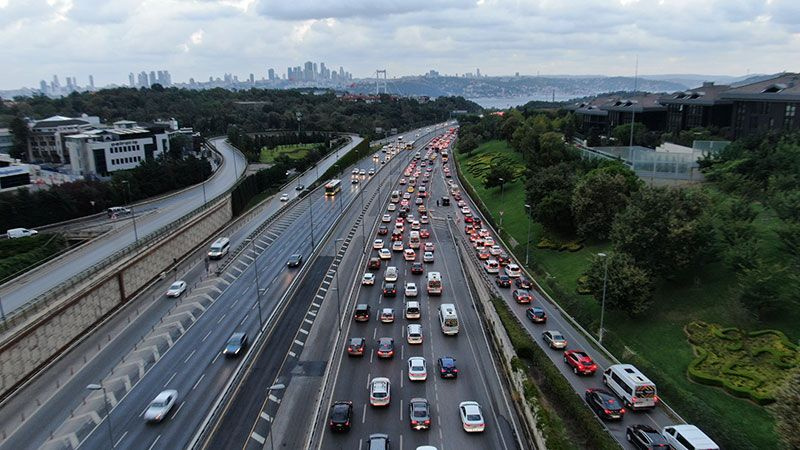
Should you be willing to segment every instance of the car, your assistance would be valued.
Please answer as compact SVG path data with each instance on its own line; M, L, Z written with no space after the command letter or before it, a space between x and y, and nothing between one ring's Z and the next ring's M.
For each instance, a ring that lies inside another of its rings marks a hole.
M392 230L391 240L393 243L397 241L402 241L403 237L403 230L401 229L396 228Z
M384 248L384 243L383 239L375 239L373 242L373 249L375 249L379 250Z
M560 331L552 330L548 330L544 332L543 331L542 336L543 340L547 343L550 348L557 349L561 349L566 348L568 343L561 333Z
M423 254L423 262L428 263L433 263L434 261L434 256L433 252L427 251L426 250Z
M419 324L408 324L407 327L406 333L407 338L407 342L412 345L417 344L423 344L422 326Z
M424 271L424 267L422 263L418 262L414 262L411 266L410 271L412 274L422 274Z
M372 272L368 272L363 274L362 281L362 285L374 285L375 281L375 276Z
M492 245L489 249L490 254L493 256L497 256L503 252L502 248L498 245ZM484 243L486 243L486 239L485 237Z
M387 337L380 337L378 341L376 353L379 358L392 358L394 354L394 342L393 338Z
M245 350L248 345L248 338L246 332L234 332L227 341L222 353L226 356L236 357Z
M464 401L459 404L459 410L463 428L467 432L483 432L485 428L485 424L479 403L474 401Z
M511 257L505 252L502 252L498 255L496 255L496 258L501 266L506 266L512 263Z
M382 224L379 228L378 231L378 235L388 235L389 230L387 226Z
M424 246L424 251L429 252L434 252L435 250L435 244L431 242L426 242Z
M415 430L426 430L430 429L431 421L430 410L428 401L423 398L411 398L409 405L409 419L411 428Z
M394 283L390 282L388 282L384 284L382 292L384 298L385 297L395 297L397 293L396 287Z
M418 294L418 290L416 284L413 282L406 282L404 292L406 297L416 297Z
M354 320L360 322L365 322L369 320L370 310L370 306L367 304L357 304L355 309L354 316Z
M494 239L490 236L483 238L483 245L486 247L490 247L490 253L495 246Z
M501 275L497 275L495 279L496 283L499 287L506 288L510 288L511 286L511 278L504 274L499 274Z
M381 323L393 323L395 318L395 316L393 308L383 308L380 314L379 319Z
M166 293L166 296L169 297L175 298L179 297L186 291L187 287L187 283L182 280L178 280L171 284L169 288Z
M415 200L415 205L422 205L424 201L422 197L417 197Z
M349 431L351 427L353 412L353 403L350 401L336 401L331 405L329 417L329 426L332 431L337 432L342 432Z
M305 186L302 184L297 184L295 188L296 191L301 191L305 189Z
M587 353L581 350L565 350L563 359L565 363L572 367L573 371L576 375L593 375L597 369L597 365Z
M368 175L371 176L375 174L375 170L373 169L369 169L368 171Z
M437 364L439 372L441 378L457 378L459 370L458 370L455 358L448 356L445 356L438 358Z
M411 221L411 229L414 230L420 230L420 226L421 226L419 221L418 221L415 220Z
M351 337L348 342L347 351L348 355L353 356L363 356L365 352L366 346L366 339L363 337Z
M477 255L477 257L481 260L487 260L491 257L490 253L485 247L481 246L479 246L476 251Z
M178 394L178 391L174 390L164 390L157 395L151 402L144 413L144 419L149 422L160 422L168 415L176 402Z
M661 449L666 450L670 448L667 438L655 429L645 424L634 424L626 428L626 438L635 448L644 450L655 449Z
M520 267L516 264L508 264L504 269L506 275L512 278L519 278L521 275L521 271Z
M353 175L358 175L359 173L359 169L355 168L354 168L351 173Z
M409 357L408 360L408 377L410 381L425 381L427 378L427 368L425 359L422 357Z
M395 203L389 203L387 210L391 212L396 211L397 206L396 205Z
M384 214L382 217L381 221L384 223L388 223L391 222L391 215L387 214Z
M398 241L393 241L392 246L392 251L402 251L404 250L404 246L402 240L397 240ZM402 234L400 234L401 238L402 239Z
M611 393L602 389L590 388L585 391L585 400L590 407L601 419L608 420L622 420L626 411L616 397Z
M384 276L384 281L390 282L394 282L397 281L398 277L398 271L397 267L393 266L388 266L385 271Z
M368 270L379 270L381 266L381 262L380 258L376 257L373 257L369 259L368 266Z
M512 295L515 301L520 304L528 304L532 302L533 296L531 292L525 289L516 289L512 291Z
M423 229L420 230L420 237L423 238L428 238L430 237L430 233L429 230L423 228Z
M407 188L406 193L412 193L416 190L415 189L413 185L409 185Z
M404 260L407 261L414 261L416 258L416 252L411 248L406 248L403 253Z
M359 179L357 177L353 177L352 179L351 177L351 184L357 184L359 183Z
M383 377L376 377L371 380L370 385L370 406L387 406L390 404L391 394L390 379Z
M547 319L546 313L543 308L537 307L533 307L526 309L526 316L530 320L535 323L546 323Z
M526 289L531 289L532 287L532 281L527 278L523 276L521 276L515 280L515 285L517 288Z
M390 440L388 435L381 433L376 433L369 435L369 436L366 442L366 450L388 450L390 445Z
M287 194L282 194L280 197L280 201L283 202L287 202L289 199L289 195Z
M401 185L405 185L407 182L406 178L400 178L399 183Z
M287 266L290 267L299 267L303 262L303 258L301 254L297 253L290 255L289 259L287 261Z
M406 191L403 195L403 199L405 200L409 200L411 197L411 193L407 192Z
M471 211L469 207L465 206L461 208L461 213L465 215L470 214L471 214Z
M378 251L379 258L383 260L384 259L388 260L389 258L390 260L392 255L390 250L385 248L383 248Z
M367 173L365 169L360 169L359 171L359 175L362 176L366 176Z
M485 262L484 267L486 273L491 274L498 274L499 272L499 264L496 260L492 259L490 259Z

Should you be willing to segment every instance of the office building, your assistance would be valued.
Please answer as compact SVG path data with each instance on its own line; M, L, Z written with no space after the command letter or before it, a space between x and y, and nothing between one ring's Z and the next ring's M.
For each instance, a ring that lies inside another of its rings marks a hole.
M732 101L732 115L731 124L735 138L772 131L787 131L800 129L800 118L797 113L800 108L800 73L785 73L776 77L742 86L730 89L720 94L720 99Z
M61 116L55 116L34 122L29 125L31 129L28 142L28 160L32 162L40 162L58 164L70 164L69 155L65 148L64 141L67 136L78 133L95 125L99 125L99 118L84 115L79 118L73 118Z
M9 128L0 128L0 154L10 154L14 146L13 137L11 133Z
M275 80L275 72L273 68L269 68L271 69L268 69L268 80L273 81Z

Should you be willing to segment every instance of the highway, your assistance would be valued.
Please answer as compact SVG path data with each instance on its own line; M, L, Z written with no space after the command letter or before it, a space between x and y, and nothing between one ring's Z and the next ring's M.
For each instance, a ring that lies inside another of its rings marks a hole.
M285 267L288 256L294 252L311 253L311 224L313 215L313 233L319 237L334 223L348 203L355 200L361 185L347 185L334 201L317 189L308 198L290 205L278 201L278 194L265 203L251 221L230 234L233 249L268 217L283 209L283 213L255 239L221 277L215 277L203 264L204 248L180 268L180 277L188 282L190 289L180 300L165 299L162 294L172 280L168 278L144 294L136 306L126 308L30 385L6 402L0 415L4 448L108 448L111 439L118 448L174 448L186 445L203 419L211 403L238 365L240 360L220 358L220 350L233 330L244 330L253 338L257 333L260 318L265 322L300 269ZM179 390L179 401L166 424L147 426L140 415L156 394L167 387ZM108 389L112 427L109 434L101 393L86 391L85 385L100 382ZM283 191L293 197L297 194L293 183ZM260 309L256 301L256 284L261 288ZM36 407L29 412L31 398L36 398Z
M456 223L454 229L461 231L458 237L471 256L472 263L476 264L495 293L506 301L512 311L516 315L537 344L545 351L556 366L582 399L585 391L590 388L602 388L609 390L602 383L602 371L614 363L592 345L588 339L567 319L562 314L557 307L544 298L539 292L533 289L534 301L529 305L518 304L513 298L512 291L516 288L499 288L494 281L495 277L486 273L483 268L483 261L479 260L473 245L464 232L464 217L455 201L447 209L447 213L453 217ZM626 441L625 431L628 426L638 423L646 424L658 430L668 425L681 422L672 419L661 406L651 410L629 411L621 421L601 421L617 442L625 448L635 448ZM561 332L568 342L568 349L578 349L586 351L598 366L596 373L592 376L580 376L573 373L572 368L563 361L563 351L550 349L543 341L541 335L546 330L556 330ZM532 306L542 307L548 316L546 324L533 323L526 316L526 309ZM482 218L480 212L464 190L458 187L472 214ZM454 166L455 162L450 161L453 182L458 183ZM497 233L492 228L491 236L497 239ZM483 219L485 229L491 227Z

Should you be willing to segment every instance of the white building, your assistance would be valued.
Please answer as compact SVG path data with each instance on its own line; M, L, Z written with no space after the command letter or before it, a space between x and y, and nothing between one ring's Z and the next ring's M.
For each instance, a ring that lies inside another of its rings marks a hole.
M69 155L64 146L64 141L67 135L79 133L84 130L89 129L100 124L98 117L84 115L79 118L73 118L61 116L55 116L31 123L31 131L28 143L28 160L32 162L39 162L61 164L70 164Z
M70 135L65 138L66 147L69 157L71 175L85 175L107 176L116 171L133 169L143 161L157 158L169 149L169 140L167 130L162 127L140 127L136 122L126 121L119 121L114 123L114 128L86 130L80 133Z
M10 154L13 147L13 136L10 132L9 128L0 128L0 154L6 154L6 155Z

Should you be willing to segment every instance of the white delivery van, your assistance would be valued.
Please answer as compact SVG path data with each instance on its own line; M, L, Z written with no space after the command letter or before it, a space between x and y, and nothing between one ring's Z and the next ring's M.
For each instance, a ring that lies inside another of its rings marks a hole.
M15 228L7 230L7 235L9 239L35 236L39 233L35 230L23 228Z
M602 381L618 396L629 409L635 409L654 408L657 404L659 400L657 394L656 385L641 373L635 366L628 364L616 364L608 367L603 373Z
M220 259L227 255L230 245L230 240L226 237L221 237L212 244L208 253L208 257L211 259Z
M719 446L710 438L698 428L695 425L681 424L668 426L663 428L662 433L672 448L678 450L719 450Z

